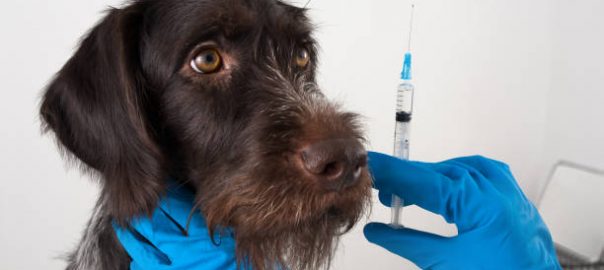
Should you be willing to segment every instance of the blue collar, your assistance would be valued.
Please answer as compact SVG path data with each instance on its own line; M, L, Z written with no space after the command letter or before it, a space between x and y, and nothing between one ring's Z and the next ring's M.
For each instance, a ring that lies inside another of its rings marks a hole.
M236 269L235 244L230 231L214 237L216 244L211 241L204 217L198 210L191 214L194 203L194 195L188 190L172 183L168 189L167 193L161 200L158 207L154 211L151 217L144 216L131 220L129 228L124 228L114 223L113 225L118 239L132 260L130 270L187 270Z

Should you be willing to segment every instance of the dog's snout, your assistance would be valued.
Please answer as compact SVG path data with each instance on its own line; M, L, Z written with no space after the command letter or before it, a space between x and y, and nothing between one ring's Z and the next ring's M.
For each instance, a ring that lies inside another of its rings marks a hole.
M367 154L363 146L356 139L332 139L318 142L304 147L299 153L302 169L309 174L328 190L333 191L338 191L342 189L354 185L360 178L363 171L367 164Z

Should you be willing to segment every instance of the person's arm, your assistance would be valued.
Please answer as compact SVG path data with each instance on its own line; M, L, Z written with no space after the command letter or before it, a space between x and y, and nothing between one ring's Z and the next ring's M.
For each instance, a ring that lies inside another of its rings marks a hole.
M382 203L389 206L392 193L404 199L406 205L412 204L441 215L450 223L455 223L458 229L458 235L450 238L406 228L395 229L386 224L376 223L367 224L364 229L365 236L369 241L411 261L423 269L561 269L557 259L551 235L536 209L520 189L506 164L479 156L454 159L438 163L426 163L406 161L378 153L369 153L369 165L374 178L374 187L379 190L379 198Z

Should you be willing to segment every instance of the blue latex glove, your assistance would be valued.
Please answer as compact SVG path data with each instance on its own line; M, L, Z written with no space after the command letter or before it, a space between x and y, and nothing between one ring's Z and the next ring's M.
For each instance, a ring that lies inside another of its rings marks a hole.
M425 163L406 161L378 153L369 153L369 164L381 202L389 206L392 193L401 197L407 205L413 204L432 212L442 215L449 223L455 223L458 229L458 235L450 238L406 228L396 229L384 224L372 223L365 226L364 231L366 238L371 242L381 246L392 252L410 260L423 269L561 269L556 256L550 233L533 204L527 199L519 187L506 164L481 157L471 157L459 158L438 163Z
M131 228L123 228L114 223L114 229L119 240L132 260L130 270L191 270L236 269L235 243L230 233L215 236L215 245L210 238L205 221L201 214L197 211L189 218L193 206L194 196L186 190L172 185L151 217L142 217L131 221Z

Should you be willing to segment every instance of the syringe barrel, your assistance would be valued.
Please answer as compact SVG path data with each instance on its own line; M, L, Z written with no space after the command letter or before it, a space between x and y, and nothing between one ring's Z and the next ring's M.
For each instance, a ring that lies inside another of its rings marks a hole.
M395 129L394 152L394 156L404 160L408 160L409 156L409 151L410 145L409 147L410 122L405 122L397 121L395 125Z
M414 86L408 81L404 81L398 86L397 95L395 123L394 156L406 160L409 158L409 145L410 125L412 118Z
M410 117L412 113L413 109L413 102L414 86L411 82L407 81L403 81L397 88L397 98L396 103L397 121L409 122L411 120ZM402 112L408 114L409 118L407 119L400 119L398 114Z
M410 128L410 123L412 118L414 86L408 81L403 81L399 86L397 90L396 119L395 117L396 122L394 140L394 156L407 161L409 157L409 150L410 146L409 142ZM402 227L401 219L402 217L402 210L404 203L402 199L393 194L391 204L391 226L396 227Z

